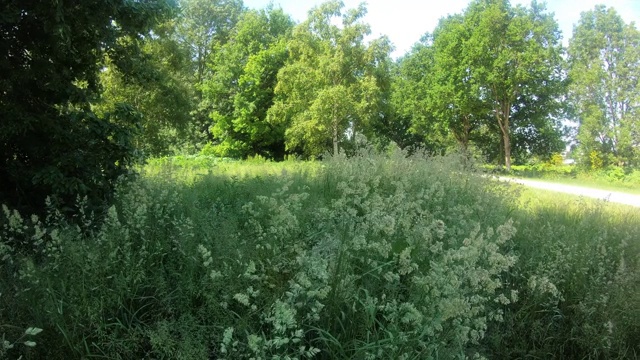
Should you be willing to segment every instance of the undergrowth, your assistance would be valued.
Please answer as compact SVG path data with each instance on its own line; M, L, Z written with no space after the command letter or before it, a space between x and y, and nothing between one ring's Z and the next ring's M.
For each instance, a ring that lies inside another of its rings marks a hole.
M116 201L103 220L81 212L72 226L52 207L47 218L25 217L5 207L0 222L0 330L6 341L0 356L29 359L105 358L110 359L437 359L494 358L635 358L640 350L635 339L640 338L639 250L640 215L625 208L613 210L604 205L522 201L518 190L465 171L456 158L407 157L400 152L383 155L365 152L350 158L337 156L318 163L220 162L190 167L185 159L179 165L153 162L136 182L120 185ZM41 330L27 346L20 342L28 328Z

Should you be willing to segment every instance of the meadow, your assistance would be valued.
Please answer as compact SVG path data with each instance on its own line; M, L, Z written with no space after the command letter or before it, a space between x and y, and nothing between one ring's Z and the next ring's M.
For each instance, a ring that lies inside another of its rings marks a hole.
M151 160L134 181L122 181L115 202L102 219L85 212L69 223L53 207L43 219L2 208L0 219L0 332L3 337L0 358L45 359L473 359L634 359L640 355L640 210L573 197L526 190L484 178L455 156L443 157L364 151L353 157L336 156L313 162L289 161L274 163L258 158L243 162L207 157L182 157Z

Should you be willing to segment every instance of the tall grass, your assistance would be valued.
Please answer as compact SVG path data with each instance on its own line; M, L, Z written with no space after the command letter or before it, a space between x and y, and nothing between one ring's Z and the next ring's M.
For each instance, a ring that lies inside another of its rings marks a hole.
M519 200L519 210L513 214L518 233L514 238L514 251L519 254L519 260L510 275L521 291L520 301L514 305L503 323L496 325L497 340L493 351L501 358L547 359L551 358L628 359L638 358L640 354L637 340L640 335L640 211L632 207L538 190L526 190Z
M89 214L80 214L74 226L67 223L53 208L46 219L26 218L5 208L0 225L1 332L7 341L0 355L30 359L104 358L113 359L460 359L477 357L502 358L634 358L638 352L640 309L638 289L639 213L606 206L526 200L517 189L466 172L456 158L407 157L400 152L383 155L365 152L348 159L341 156L310 164L292 161L274 164L258 159L240 162L195 159L159 160L144 168L140 180L122 185L105 219L98 221ZM44 329L31 337L36 344L24 345L25 328Z

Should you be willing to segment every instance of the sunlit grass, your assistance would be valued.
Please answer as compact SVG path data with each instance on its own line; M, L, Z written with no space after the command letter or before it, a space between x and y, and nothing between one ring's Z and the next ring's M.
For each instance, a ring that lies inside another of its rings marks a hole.
M528 178L532 180L549 183L555 183L602 190L625 193L636 195L640 195L640 186L631 183L617 182L609 182L605 180L598 180L598 179L579 177L581 178L561 177L530 177L506 175L504 177L519 178Z
M526 178L538 181L564 184L589 188L635 194L640 194L640 170L620 167L614 167L598 170L588 170L576 167L576 165L562 165L538 164L536 165L513 165L511 173L503 173L490 165L483 165L482 168L488 172L496 172L503 176L517 178Z
M622 218L628 216L635 216L640 215L640 208L635 207L628 205L611 202L604 200L553 191L549 190L529 188L524 185L512 184L521 188L521 192L520 203L523 209L535 210L545 208L563 209L574 212L577 211L582 214L597 209L601 209L607 212L614 218Z
M5 349L7 356L56 359L85 357L207 359L211 358L386 359L462 358L477 355L492 358L635 358L640 348L636 340L640 334L640 211L634 208L500 183L464 171L459 159L410 157L398 152L390 154L363 153L355 158L336 157L322 162L267 162L261 159L242 162L211 158L169 158L149 161L135 182L123 185L103 222L84 214L80 222L84 228L65 223L53 210L48 219L34 220L4 210L0 226L2 299L0 324L12 324L17 330L2 330L9 340L17 340L28 326L42 328L36 348Z
M322 166L320 161L306 161L292 160L281 162L274 162L260 158L244 161L200 155L189 157L171 157L151 159L143 166L138 169L142 177L150 179L157 178L172 179L184 183L192 183L210 176L221 176L239 179L274 176L290 174L306 174L312 176L318 173Z

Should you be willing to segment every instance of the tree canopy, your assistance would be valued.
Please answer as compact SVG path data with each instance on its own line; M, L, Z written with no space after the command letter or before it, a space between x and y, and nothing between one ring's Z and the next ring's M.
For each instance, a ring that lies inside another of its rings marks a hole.
M0 202L28 211L42 210L47 196L63 207L71 207L77 197L87 196L90 202L98 204L108 198L117 178L127 171L126 165L135 159L136 150L131 140L137 119L129 106L121 105L98 117L89 106L98 100L101 93L99 75L107 57L125 74L134 76L140 65L140 42L159 21L170 15L175 6L170 0L136 2L120 0L71 2L25 1L2 1L0 21L0 111L3 117L0 127Z
M499 148L506 166L510 168L514 143L524 158L527 154L549 153L562 147L559 126L563 108L561 102L565 84L563 69L562 48L557 24L551 15L546 13L544 7L534 1L530 7L514 6L503 0L475 0L463 13L442 19L432 35L403 60L406 67L418 65L427 70L411 80L413 91L408 92L407 97L421 97L409 103L419 104L413 114L414 131L449 133L465 150L473 138L483 147ZM499 139L498 145L491 139Z
M580 156L584 163L597 167L601 164L623 163L640 164L640 120L638 120L640 105L640 33L633 24L626 24L613 8L608 9L601 5L590 11L583 13L570 41L569 50L569 73L571 81L570 98L575 110L574 118L579 124L578 140L580 147Z
M139 130L135 135L133 143L145 156L161 156L170 154L178 148L192 148L187 142L197 142L197 137L192 125L192 113L196 108L194 87L190 81L190 72L191 62L188 49L176 40L175 23L177 19L172 18L154 27L152 36L145 37L140 43L141 63L135 76L122 72L109 58L105 63L106 67L99 73L102 87L102 101L92 105L97 114L108 113L122 104L129 104L140 118Z
M210 64L212 77L204 83L205 98L212 108L210 115L212 122L210 132L217 140L214 152L223 156L243 157L257 155L280 159L284 157L284 126L269 123L266 118L267 112L274 102L274 90L277 79L277 73L284 64L288 56L286 45L294 25L293 20L280 9L269 8L261 11L249 11L243 14L230 36L231 40L220 48Z
M317 156L331 148L334 154L339 152L340 145L345 141L348 131L353 141L358 133L364 132L378 116L385 91L387 73L378 71L379 67L386 64L391 48L387 38L381 38L366 44L364 39L370 32L369 26L361 21L366 12L365 5L343 12L344 4L332 0L310 11L308 19L295 28L289 44L289 60L279 72L274 106L269 111L269 121L273 124L286 124L286 142L288 150L302 149L306 155ZM336 25L335 19L339 19L342 25Z

